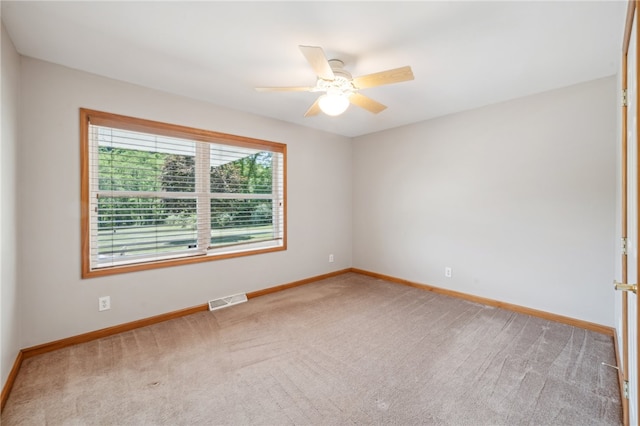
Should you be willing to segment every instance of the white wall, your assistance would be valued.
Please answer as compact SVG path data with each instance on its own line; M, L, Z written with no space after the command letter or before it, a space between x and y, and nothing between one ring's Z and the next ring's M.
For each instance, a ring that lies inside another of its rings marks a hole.
M0 352L0 362L1 378L0 387L4 385L20 349L19 332L17 264L16 254L17 248L16 225L16 151L18 144L18 120L20 76L20 58L13 45L11 40L2 23L1 29L1 113L0 170L0 321L1 325Z
M20 188L19 204L21 245L19 254L23 329L21 347L27 347L134 320L206 303L211 298L256 290L351 267L351 143L347 138L235 111L23 57L22 76L21 138L18 155ZM79 111L81 107L286 143L288 147L288 251L98 278L80 280L80 228ZM111 310L98 312L98 296L111 296ZM335 254L335 263L328 263L329 252Z
M611 283L614 276L616 165L616 78L611 77L358 138L353 143L353 263L354 267L606 325L613 326L614 294ZM444 278L445 266L453 267L453 278Z

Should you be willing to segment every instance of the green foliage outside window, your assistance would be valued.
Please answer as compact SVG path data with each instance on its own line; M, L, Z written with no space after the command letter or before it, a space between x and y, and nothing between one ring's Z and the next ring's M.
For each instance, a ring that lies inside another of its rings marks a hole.
M195 162L193 156L100 146L99 151L99 189L105 191L191 192L195 192ZM170 199L133 197L127 198L117 198L101 197L98 206L98 225L100 229L114 229L132 227L167 225L195 226L196 216L194 200L175 198ZM210 167L210 193L270 194L272 190L272 153L260 152L224 164ZM271 200L255 200L220 198L211 201L211 229L270 225L272 220Z

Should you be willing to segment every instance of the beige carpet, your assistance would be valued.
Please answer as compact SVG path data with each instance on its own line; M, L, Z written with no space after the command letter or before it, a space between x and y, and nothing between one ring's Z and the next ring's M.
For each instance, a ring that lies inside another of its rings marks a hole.
M615 364L612 337L350 273L338 277L262 297L214 313L204 312L31 358L25 360L2 416L2 425L342 425L346 424L521 425L619 425L621 413L616 371L600 363Z

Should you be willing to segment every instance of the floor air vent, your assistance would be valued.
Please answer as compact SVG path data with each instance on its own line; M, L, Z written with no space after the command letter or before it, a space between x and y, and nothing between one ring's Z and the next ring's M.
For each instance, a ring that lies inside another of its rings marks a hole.
M237 294L235 295L229 296L211 300L208 303L210 312L211 311L215 310L234 305L248 301L246 294Z

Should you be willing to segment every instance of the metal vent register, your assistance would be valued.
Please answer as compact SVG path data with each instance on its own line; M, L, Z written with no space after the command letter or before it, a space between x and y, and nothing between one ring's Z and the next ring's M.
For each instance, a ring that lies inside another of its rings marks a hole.
M224 297L208 301L209 309L211 311L234 305L248 301L246 294L238 294Z

